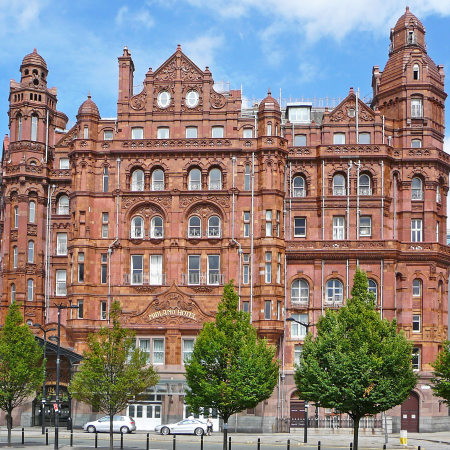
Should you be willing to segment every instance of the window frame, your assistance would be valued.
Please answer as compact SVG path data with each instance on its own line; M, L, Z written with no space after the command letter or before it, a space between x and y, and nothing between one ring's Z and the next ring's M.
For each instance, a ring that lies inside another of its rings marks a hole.
M310 295L309 283L304 279L298 278L292 282L291 287L291 294L290 292L291 303L297 303L308 304ZM294 295L296 290L298 290L298 295Z
M145 175L144 171L140 168L136 168L138 169L133 170L132 174L131 191L139 192L144 191L145 187Z
M208 190L222 190L222 171L218 168L213 168L209 171L208 178Z
M27 301L34 301L34 280L32 279L28 279L27 282Z
M359 217L360 221L359 226L359 236L362 237L372 237L372 217L370 216L365 215ZM364 224L363 223L364 221L369 222ZM368 231L364 233L363 234L363 230Z
M185 135L186 139L197 139L198 137L198 127L196 126L186 126L185 129Z
M132 254L130 261L130 285L143 285L144 279L144 254Z
M304 340L307 335L307 327L304 326L292 320L290 327L290 335L291 339L299 339ZM309 324L309 318L307 313L296 313L291 315L291 317L299 322L306 323L304 324Z
M200 285L201 279L200 281L201 275L201 256L199 255L188 255L188 285ZM196 262L196 264L193 263Z
M56 236L56 244L57 242L56 249L56 255L59 256L66 256L68 253L68 233L57 233Z
M345 216L333 216L332 228L333 234L333 240L344 240L346 239L346 235Z
M36 223L36 203L34 200L30 200L29 202L28 211L28 222L31 223Z
M222 237L221 232L221 221L219 216L215 215L208 217L207 237L212 238L220 238ZM217 219L218 223L215 225L210 223L213 219Z
M202 174L200 169L196 168L192 168L189 172L188 179L188 190L192 191L195 190L202 190ZM198 180L196 178L194 181L193 177L194 173L199 175Z
M55 275L56 288L55 291L55 296L66 296L67 294L67 270L63 269L57 269Z
M202 236L202 224L201 219L198 215L193 215L189 217L188 222L188 237L191 238L201 238ZM192 222L195 219L199 220L198 221L198 225L196 224L193 225Z
M224 138L224 126L212 126L211 131L211 137L214 138Z
M423 242L423 237L424 239L423 232L423 219L411 219L411 242Z
M325 299L326 303L330 303L337 304L335 303L343 304L343 299L344 295L343 284L339 279L334 278L327 281L325 291Z
M294 237L306 237L307 228L306 230L307 223L306 218L307 217L294 217ZM302 226L301 223L303 220L304 224Z
M347 195L347 184L345 176L339 173L333 176L332 186L333 192L333 196L343 196ZM339 181L342 180L342 183Z
M164 126L162 126L157 128L157 139L170 139L170 127Z
M164 238L164 221L162 217L163 216L158 215L151 217L150 228L150 237L154 239L160 239ZM159 222L160 220L160 225L155 222Z
M27 262L30 264L34 264L35 256L35 243L33 240L29 240L28 242L27 249Z
M333 145L346 145L346 133L344 132L334 132L333 135Z
M131 139L134 140L140 140L144 139L144 128L142 127L132 127L131 130Z
M220 285L220 255L216 254L211 255L207 255L207 285Z
M421 315L419 314L413 314L412 327L412 332L415 333L420 333L421 331Z
M267 284L271 284L272 282L272 252L265 252L265 272L264 270L265 276L265 283Z
M70 214L70 201L68 196L66 195L61 195L58 200L58 215L66 215ZM67 205L65 204L61 204L61 201L64 200L64 203L67 203Z
M144 239L145 237L145 223L143 217L137 215L132 218L131 222L130 237L133 239ZM137 225L136 223L139 219L141 221L141 225Z

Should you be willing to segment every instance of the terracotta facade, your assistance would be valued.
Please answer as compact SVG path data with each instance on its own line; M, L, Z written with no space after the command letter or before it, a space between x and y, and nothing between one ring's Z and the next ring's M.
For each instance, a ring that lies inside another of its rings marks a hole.
M137 344L148 351L162 378L157 390L131 407L130 415L151 409L152 423L183 419L184 363L203 322L214 319L224 284L233 278L241 297L241 308L248 310L259 333L277 347L282 367L279 385L270 400L238 416L238 430L282 431L290 418L295 390L292 376L295 358L300 355L305 329L285 320L289 316L314 325L325 309L345 305L357 265L367 272L382 317L395 319L415 345L414 363L422 375L415 394L421 399L418 415L421 430L430 429L431 417L448 415L426 385L441 343L447 336L447 291L450 250L446 243L449 156L443 151L444 127L444 70L429 58L425 44L425 28L408 9L391 31L390 55L384 70L373 67L373 101L366 105L351 88L347 97L335 108L323 108L304 102L281 103L271 95L249 108L243 103L240 91L216 89L210 69L201 70L179 48L158 70L146 72L141 93L133 92L134 63L127 47L119 58L119 83L117 118L103 120L91 96L79 107L76 125L67 132L68 117L57 111L57 90L47 88L47 65L36 50L22 59L20 82L11 81L9 118L10 136L5 138L3 157L1 267L2 315L12 300L21 301L27 323L56 324L56 304L83 305L81 310L64 311L62 345L81 354L87 335L106 323L110 302L118 299L123 307L123 324L137 331ZM391 412L394 428L402 426L399 406ZM89 415L84 409L74 421L81 422ZM317 417L333 415L327 410L318 410Z

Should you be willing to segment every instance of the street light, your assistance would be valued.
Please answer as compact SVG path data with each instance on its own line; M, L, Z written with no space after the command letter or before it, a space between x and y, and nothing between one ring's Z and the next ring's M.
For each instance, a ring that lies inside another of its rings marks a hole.
M59 431L59 417L60 413L59 396L60 367L60 338L61 316L61 309L78 309L78 306L66 306L61 303L59 304L53 303L58 310L58 326L57 328L58 336L51 336L49 339L57 341L57 362L56 385L56 403L55 426L55 430L54 449L56 450L58 449Z
M307 401L305 401L305 414L304 435L304 443L307 443L307 439L308 421L308 411L309 405ZM308 334L309 330L309 328L316 325L317 324L306 323L299 321L292 317L288 317L287 319L286 317L286 321L290 321L295 322L300 325L301 325L306 328L306 335Z
M42 433L44 436L45 432L45 417L46 395L45 387L46 377L46 366L44 366L44 374L43 387L42 408ZM45 329L38 323L34 323L33 326L40 329L43 333L44 337L43 336L44 342L44 355L43 353L44 361L46 358L46 336L47 332L54 331L56 331L56 328L53 328Z

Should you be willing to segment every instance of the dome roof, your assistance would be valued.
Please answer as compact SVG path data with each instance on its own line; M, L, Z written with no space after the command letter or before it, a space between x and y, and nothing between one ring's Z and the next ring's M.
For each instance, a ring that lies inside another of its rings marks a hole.
M423 29L424 27L420 20L413 14L412 14L409 9L409 5L408 7L407 5L405 13L399 18L395 26L395 29L401 28L402 29L410 23L411 19L415 24Z
M36 48L34 48L33 52L27 55L23 58L22 65L21 67L25 65L29 65L40 66L46 69L47 71L47 66L46 62L37 52Z
M271 92L270 87L266 98L263 99L260 103L259 107L259 111L261 111L265 109L280 110L280 108L279 104L277 100L271 96Z
M78 115L93 115L99 117L100 117L100 114L97 106L94 101L91 100L91 97L89 93L87 100L83 102L78 111Z

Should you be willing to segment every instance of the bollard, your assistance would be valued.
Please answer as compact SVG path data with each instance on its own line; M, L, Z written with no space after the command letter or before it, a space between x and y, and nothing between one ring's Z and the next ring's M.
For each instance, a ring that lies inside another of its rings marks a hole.
M200 450L203 450L204 446L203 441L204 443L204 437L202 433L201 437Z
M287 442L287 450L290 450L290 439L288 439Z
M174 435L173 438L173 450L176 450L176 435Z
M98 433L96 430L95 435L95 448L98 448Z
M258 438L257 446L257 450L260 450L261 446L260 442L260 438Z
M25 437L24 428L22 428L22 445L24 445Z
M48 427L46 430L46 445L48 446L49 445L48 438Z
M418 446L418 450L421 450L421 446Z
M73 429L71 429L70 436L70 447L73 447Z
M383 450L386 450L386 444L383 445Z
M352 450L353 446L353 443L350 443L350 450Z
M229 439L229 449L227 450L231 450L232 449L231 438L230 436Z
M321 441L318 441L318 450L321 450Z
M147 450L149 450L149 433L147 433L146 449Z
M121 440L120 449L123 449L123 433L121 430Z

